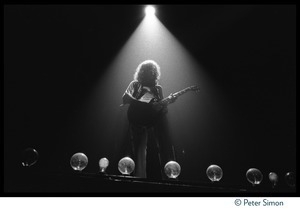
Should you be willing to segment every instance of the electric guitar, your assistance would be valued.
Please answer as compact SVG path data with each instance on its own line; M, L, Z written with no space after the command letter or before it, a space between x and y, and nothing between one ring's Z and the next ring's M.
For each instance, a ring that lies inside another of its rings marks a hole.
M194 91L199 92L201 87L197 86L191 86L184 89L173 94L173 96L169 96L165 98L158 102L156 98L152 99L148 103L144 102L137 102L131 103L128 109L127 113L128 119L131 123L135 125L149 127L154 125L159 119L163 114L163 108L174 102L174 100L185 93L189 91Z

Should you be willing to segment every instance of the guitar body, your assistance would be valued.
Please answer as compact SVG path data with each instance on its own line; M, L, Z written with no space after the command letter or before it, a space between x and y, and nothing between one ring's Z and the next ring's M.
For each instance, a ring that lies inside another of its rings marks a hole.
M129 122L135 125L149 127L155 125L158 120L164 115L163 111L163 107L168 105L174 102L174 100L173 99L178 97L183 94L189 91L195 91L197 92L201 89L197 86L191 86L175 93L173 95L163 99L161 101L157 101L153 98L149 103L137 101L130 104L127 114Z
M153 108L152 102L148 103L141 102L137 102L131 104L128 109L127 114L129 122L133 124L138 126L142 126L149 127L155 125L155 124L159 119L162 114L161 111L158 111Z

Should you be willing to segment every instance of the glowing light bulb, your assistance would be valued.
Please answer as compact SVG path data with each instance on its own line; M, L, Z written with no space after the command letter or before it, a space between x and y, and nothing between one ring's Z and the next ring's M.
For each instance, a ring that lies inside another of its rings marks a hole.
M220 180L223 176L223 172L221 168L217 165L211 165L207 168L206 172L207 176L212 182L219 181L220 181Z
M133 160L129 157L125 157L121 159L118 164L118 168L121 173L125 175L129 175L133 172L135 168L135 164Z
M168 164L167 162L164 168L165 173L168 177L173 179L177 178L180 174L181 172L181 168L179 164L177 162L173 161L169 161Z
M73 155L70 160L70 164L73 169L77 171L81 171L86 168L87 164L88 164L88 160L87 156L83 153L77 153Z
M294 172L288 172L287 174L286 172L285 179L285 180L288 186L293 187L295 187L296 183L296 177Z
M276 185L278 181L278 175L276 174L277 173L271 172L269 174L269 179L272 184L273 189Z
M109 160L106 158L101 158L99 161L100 172L104 173L109 165Z
M263 179L263 175L260 170L259 170L255 168L253 168L249 169L246 173L246 177L249 182L254 186L260 184Z

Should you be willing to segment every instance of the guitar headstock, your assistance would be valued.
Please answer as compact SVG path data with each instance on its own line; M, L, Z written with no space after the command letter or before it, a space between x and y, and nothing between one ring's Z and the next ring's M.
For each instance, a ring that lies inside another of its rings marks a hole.
M188 87L188 90L198 92L200 91L200 86L196 85Z

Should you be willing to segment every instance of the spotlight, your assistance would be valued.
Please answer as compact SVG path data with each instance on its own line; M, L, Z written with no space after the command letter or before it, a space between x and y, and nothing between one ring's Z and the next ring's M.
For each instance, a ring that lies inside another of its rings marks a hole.
M155 8L152 6L148 6L145 8L145 12L147 16L154 16L155 14Z

